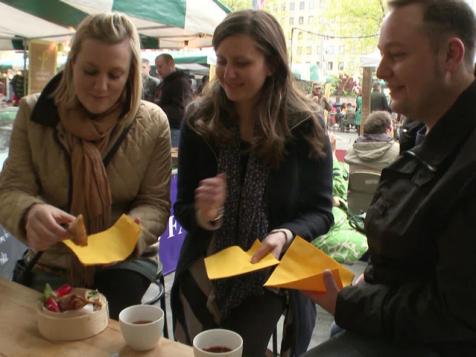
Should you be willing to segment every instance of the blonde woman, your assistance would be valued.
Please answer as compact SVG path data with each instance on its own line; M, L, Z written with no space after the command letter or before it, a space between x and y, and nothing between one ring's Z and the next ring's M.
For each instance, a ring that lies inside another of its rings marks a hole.
M44 89L40 95L31 95L22 99L12 134L9 155L0 177L0 223L15 236L29 246L31 252L43 251L41 258L34 268L32 286L41 290L46 282L56 286L64 282L99 289L108 298L111 317L117 318L119 311L126 306L140 302L142 295L156 275L158 238L164 229L169 215L170 135L167 117L157 105L141 100L140 43L136 28L126 16L118 13L91 15L78 26L64 71L55 77ZM132 255L124 262L106 267L87 268L81 265L61 242L68 236L65 227L79 214L84 215L88 234L108 229L122 213L130 214L142 225L142 234Z

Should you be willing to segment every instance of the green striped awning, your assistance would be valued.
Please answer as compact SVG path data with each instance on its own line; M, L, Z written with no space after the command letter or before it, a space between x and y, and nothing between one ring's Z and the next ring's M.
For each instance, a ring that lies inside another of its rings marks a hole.
M135 1L123 0L0 0L0 49L10 47L3 40L8 40L16 37L22 39L51 39L71 36L82 19L89 14L113 11L119 11L129 15L138 28L145 48L181 48L185 46L192 47L202 47L210 45L211 37L215 28L221 21L229 10L217 0L141 0Z

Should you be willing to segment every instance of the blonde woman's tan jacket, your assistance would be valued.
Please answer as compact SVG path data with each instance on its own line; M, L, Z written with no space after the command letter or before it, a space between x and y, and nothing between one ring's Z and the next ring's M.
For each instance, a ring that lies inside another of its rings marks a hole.
M170 140L170 130L166 114L155 104L142 101L136 116L122 119L112 134L109 150L113 154L106 168L112 194L112 223L124 212L140 219L143 232L136 248L136 255L156 257L159 242L158 238L165 229L170 209L170 198L169 189L171 169ZM70 157L63 145L64 129L59 123L56 109L51 100L40 104L32 117L33 108L37 105L39 95L35 94L22 99L12 132L9 153L0 176L0 223L11 233L20 240L26 243L24 215L34 203L47 203L68 212L70 196L71 178ZM66 268L69 263L69 252L61 242L47 250L43 255L40 262L51 267Z

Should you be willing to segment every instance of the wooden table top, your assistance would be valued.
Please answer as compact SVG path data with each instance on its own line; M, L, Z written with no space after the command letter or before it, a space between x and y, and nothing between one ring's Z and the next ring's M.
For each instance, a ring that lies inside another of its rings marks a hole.
M193 357L193 351L191 347L163 338L155 349L143 352L135 352L126 345L119 328L119 323L111 319L107 328L99 334L90 338L78 341L68 342L52 342L45 339L40 335L37 328L36 309L40 296L38 292L0 277L0 356L5 357L33 356L38 357L64 356L93 357L104 356L113 357L136 356L173 357Z

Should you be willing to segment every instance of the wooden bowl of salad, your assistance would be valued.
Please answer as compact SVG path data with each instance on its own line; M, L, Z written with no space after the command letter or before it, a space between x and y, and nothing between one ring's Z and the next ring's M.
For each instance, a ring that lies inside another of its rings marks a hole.
M42 301L39 305L37 314L38 318L38 328L41 335L47 339L53 341L68 341L85 339L95 335L101 332L108 326L109 318L108 304L106 298L96 290L80 288L73 288L68 285L64 285L54 291L47 283Z

